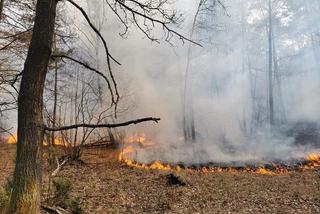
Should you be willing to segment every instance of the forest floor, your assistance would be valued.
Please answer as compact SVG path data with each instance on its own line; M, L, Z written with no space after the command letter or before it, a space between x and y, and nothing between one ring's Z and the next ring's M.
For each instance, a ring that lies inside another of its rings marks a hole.
M169 185L167 176L170 172L165 171L131 168L117 161L117 152L110 149L86 149L82 155L83 164L67 164L57 175L68 179L73 183L72 196L79 197L84 213L94 214L117 213L241 213L320 213L320 170L290 172L284 175L274 176L239 172L206 173L183 171L176 173L187 185ZM0 185L4 184L6 178L13 172L15 145L0 145Z

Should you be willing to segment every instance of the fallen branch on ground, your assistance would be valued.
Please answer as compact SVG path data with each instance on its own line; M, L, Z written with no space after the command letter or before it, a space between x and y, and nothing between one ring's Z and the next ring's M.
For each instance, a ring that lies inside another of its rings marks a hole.
M45 205L41 205L41 208L49 213L61 214L66 213L66 210L65 210L60 207L53 207Z
M52 172L51 176L54 177L55 177L64 165L68 162L69 158L64 159L60 164L58 158L56 158L57 166L57 168Z

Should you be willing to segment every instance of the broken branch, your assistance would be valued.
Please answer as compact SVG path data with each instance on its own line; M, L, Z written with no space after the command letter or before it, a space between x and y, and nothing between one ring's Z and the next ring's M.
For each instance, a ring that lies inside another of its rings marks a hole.
M57 164L57 168L52 172L51 176L54 177L55 177L64 165L68 162L68 158L64 159L60 164L58 159L56 159Z
M81 127L90 128L111 128L127 126L133 124L138 124L143 122L152 121L156 122L157 124L160 120L160 118L154 118L151 117L147 118L140 118L142 119L133 120L121 123L109 124L84 124L86 123L81 124L77 124L68 126L64 126L55 128L51 127L45 127L45 130L48 131L62 131L79 128Z

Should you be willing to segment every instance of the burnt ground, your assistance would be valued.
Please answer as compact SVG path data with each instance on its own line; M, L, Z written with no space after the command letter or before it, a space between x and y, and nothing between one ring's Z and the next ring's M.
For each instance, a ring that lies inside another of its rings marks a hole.
M320 170L291 172L285 175L275 176L254 174L243 172L204 173L183 171L176 174L186 185L173 185L168 182L170 172L131 168L115 160L117 155L115 151L103 149L86 149L82 159L85 164L70 164L66 166L59 172L58 176L70 179L73 183L72 195L80 198L82 206L85 212L90 214L99 213L103 214L108 213L304 213L320 213ZM12 173L15 147L11 145L0 145L0 183L3 184L7 176Z

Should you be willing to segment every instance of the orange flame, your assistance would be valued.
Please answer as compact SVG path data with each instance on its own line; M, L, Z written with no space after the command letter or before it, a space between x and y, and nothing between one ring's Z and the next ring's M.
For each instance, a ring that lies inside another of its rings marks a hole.
M133 143L137 142L140 143L144 143L146 140L146 138L144 134L140 135L136 134L136 135L131 136L126 139L126 143Z
M289 173L289 169L285 168L285 167L273 164L273 169L268 169L262 166L257 168L258 169L248 167L243 169L240 169L231 167L227 168L213 167L203 167L199 169L192 169L187 167L182 169L180 166L171 166L167 164L161 163L161 161L157 160L149 164L137 163L129 158L129 157L134 155L139 147L136 147L135 144L140 144L138 145L143 147L152 146L156 146L151 142L149 142L144 134L140 135L136 134L127 138L124 144L125 145L124 149L119 153L118 160L123 163L130 167L142 169L162 170L167 171L179 171L184 170L188 172L214 173L227 172L235 173L239 171L247 172L255 174L264 175L274 176L279 175L283 175ZM301 170L320 168L320 154L313 153L306 156L305 158L306 162L301 166L295 169L303 169Z
M9 144L17 144L17 134L15 134L8 136L6 139L6 143ZM65 146L62 139L59 137L58 137L54 139L54 145L63 146ZM43 144L44 146L48 146L49 145L47 141L45 140L44 139Z
M6 142L8 144L16 144L17 142L17 135L15 134L13 135L9 135L11 136L7 137Z
M270 170L263 168L258 168L258 170L254 173L265 175L273 175L271 176L276 175L278 175L276 173Z
M306 170L311 169L320 168L320 154L314 153L310 153L312 154L307 155L305 159L306 159L307 163L303 165L300 167L302 170Z
M57 146L63 146L67 147L69 145L65 145L64 142L61 137L56 137L54 140L54 145ZM47 140L44 140L43 143L44 146L48 146L49 144Z

